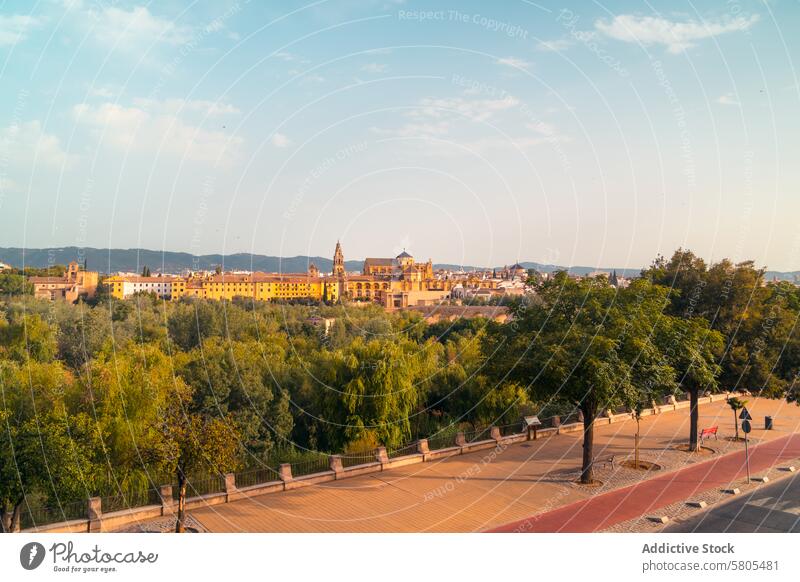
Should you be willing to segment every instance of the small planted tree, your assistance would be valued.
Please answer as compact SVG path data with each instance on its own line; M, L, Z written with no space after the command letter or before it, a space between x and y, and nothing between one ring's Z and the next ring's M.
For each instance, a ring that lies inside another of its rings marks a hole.
M734 415L735 436L735 440L739 440L739 433L738 412L746 406L747 402L746 400L742 400L736 397L728 399L727 403L732 410Z
M672 347L669 354L678 376L678 381L690 394L690 430L688 451L695 452L699 447L699 395L701 390L717 391L718 385L717 378L720 372L720 367L716 362L716 355L721 352L724 344L722 334L709 328L708 321L698 318L686 320L676 318L671 330L671 341Z
M162 412L162 419L158 427L160 437L157 463L166 471L174 474L177 480L178 492L178 508L175 533L185 532L186 503L188 479L192 476L204 473L222 473L235 469L238 461L241 436L236 425L230 417L217 417L193 411L192 406L191 390L181 379L177 379L175 390Z
M638 469L640 465L639 458L640 425L641 418L643 409L643 405L640 400L634 405L633 415L636 422L635 447L634 455L634 459L635 467Z

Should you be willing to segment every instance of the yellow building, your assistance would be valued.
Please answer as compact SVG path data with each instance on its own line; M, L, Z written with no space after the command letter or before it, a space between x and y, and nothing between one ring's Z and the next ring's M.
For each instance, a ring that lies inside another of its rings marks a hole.
M417 263L411 255L404 251L395 258L366 258L361 274L348 274L345 269L344 256L339 242L337 242L333 262L333 274L323 277L315 266L310 265L307 273L272 274L257 272L249 274L219 273L212 275L195 274L187 278L162 276L156 277L139 277L119 276L107 278L113 296L124 299L138 292L152 292L163 298L174 300L186 297L215 300L231 300L237 297L250 298L259 301L274 301L308 299L317 301L336 302L343 298L356 301L375 302L389 309L418 305L430 305L450 297L453 281L434 277L432 261Z
M254 299L267 301L273 300L310 299L316 300L337 301L339 297L339 282L333 278L315 276L300 274L290 274L278 275L258 274Z

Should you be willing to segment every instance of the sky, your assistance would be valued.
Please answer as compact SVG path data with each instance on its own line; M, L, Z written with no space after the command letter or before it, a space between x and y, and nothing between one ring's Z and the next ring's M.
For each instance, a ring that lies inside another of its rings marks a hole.
M710 261L750 259L776 270L800 270L800 85L795 63L800 61L800 4L795 1L534 2L519 0L498 2L385 0L157 2L51 1L0 2L0 246L35 248L83 246L219 253L331 256L339 239L347 259L396 255L405 248L419 260L476 265L500 265L525 260L556 264L638 268L682 246Z

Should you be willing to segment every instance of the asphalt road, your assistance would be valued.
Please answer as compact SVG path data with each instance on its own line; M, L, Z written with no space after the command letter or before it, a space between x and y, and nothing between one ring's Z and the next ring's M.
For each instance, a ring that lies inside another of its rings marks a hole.
M680 532L716 533L800 532L800 472L789 479L783 479L759 488L752 492L721 505L714 507L687 520L675 523L664 530L671 533Z

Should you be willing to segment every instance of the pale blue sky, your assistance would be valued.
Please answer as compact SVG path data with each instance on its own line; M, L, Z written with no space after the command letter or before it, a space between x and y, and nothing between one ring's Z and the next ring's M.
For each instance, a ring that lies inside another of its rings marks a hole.
M340 238L347 258L387 256L406 248L421 260L499 265L517 260L636 268L683 245L710 259L751 259L779 270L800 269L800 114L800 90L795 62L800 60L800 5L795 1L644 2L556 2L321 1L317 2L111 2L77 1L0 2L0 246L46 247L71 245L279 255L329 255Z

